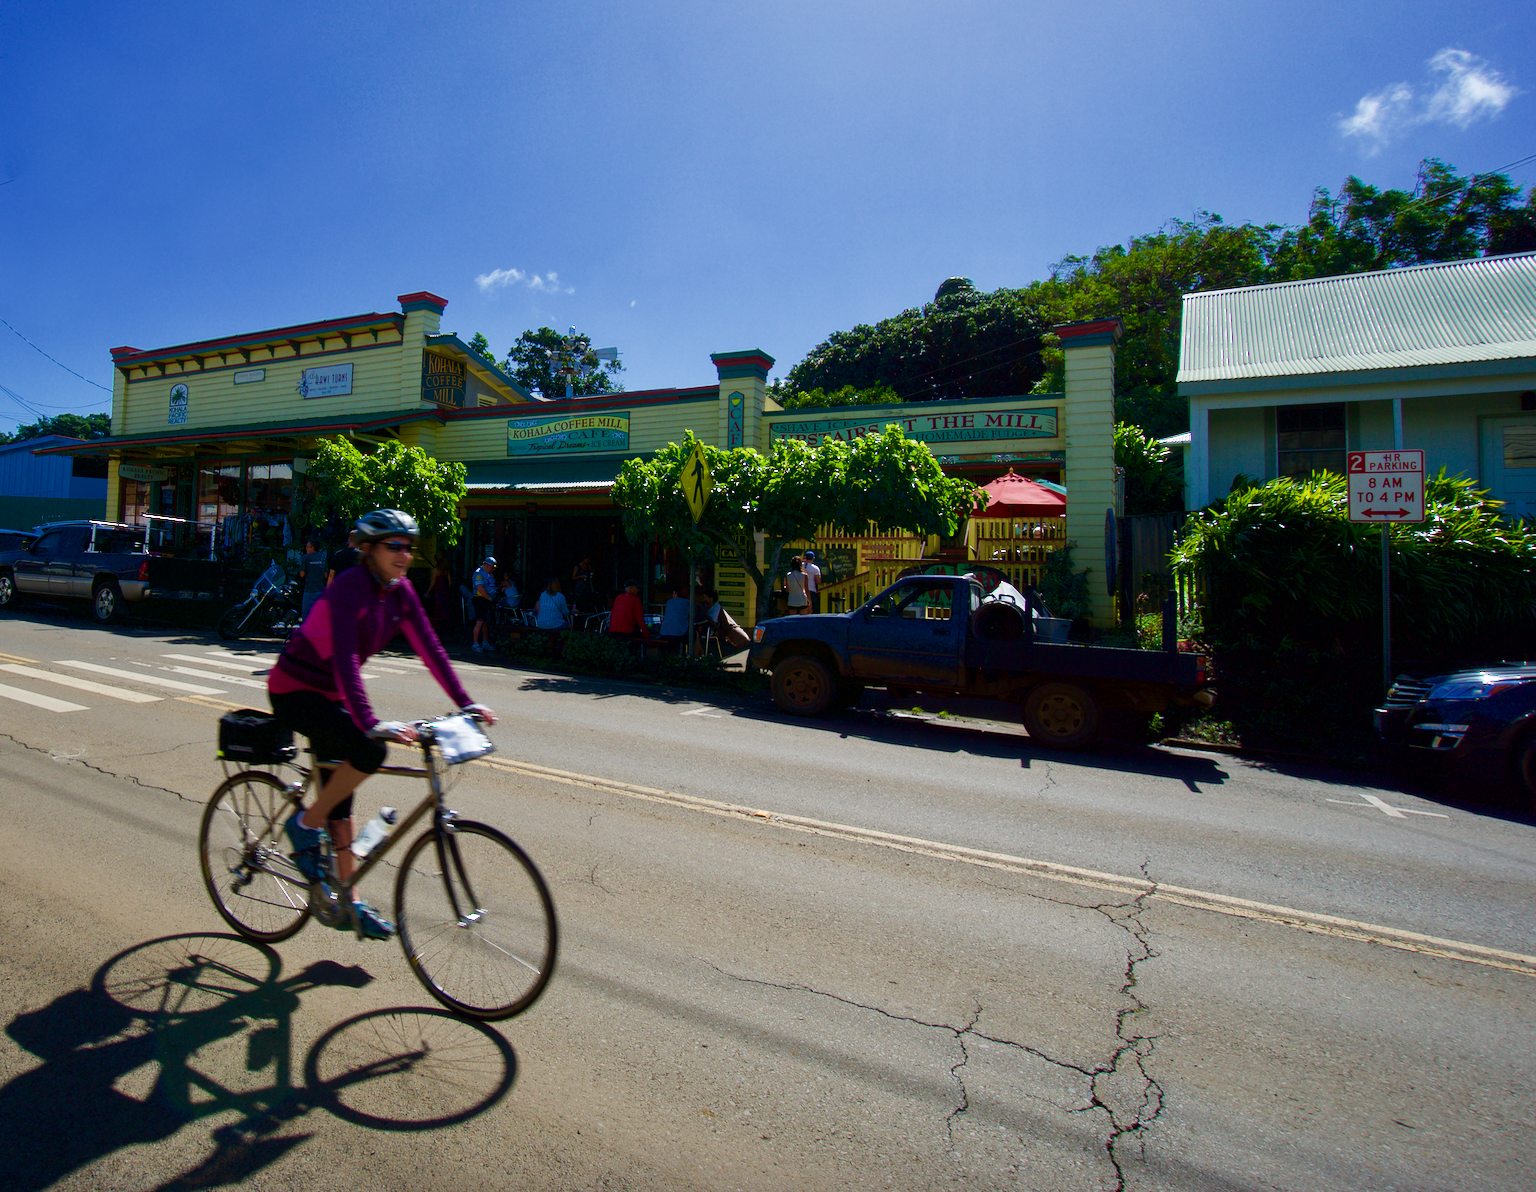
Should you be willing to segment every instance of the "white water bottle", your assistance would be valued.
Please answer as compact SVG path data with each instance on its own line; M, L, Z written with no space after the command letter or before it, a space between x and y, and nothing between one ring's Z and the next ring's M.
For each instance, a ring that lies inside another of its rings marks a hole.
M383 807L365 826L352 843L351 850L358 859L366 858L393 830L398 819L398 810L391 807Z

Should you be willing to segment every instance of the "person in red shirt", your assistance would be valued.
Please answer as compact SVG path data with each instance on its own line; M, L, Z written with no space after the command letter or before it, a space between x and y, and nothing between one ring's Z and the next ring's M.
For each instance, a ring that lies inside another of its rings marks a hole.
M634 639L647 639L649 634L639 593L640 587L638 580L631 580L626 583L624 592L615 597L609 620L608 631L610 635Z

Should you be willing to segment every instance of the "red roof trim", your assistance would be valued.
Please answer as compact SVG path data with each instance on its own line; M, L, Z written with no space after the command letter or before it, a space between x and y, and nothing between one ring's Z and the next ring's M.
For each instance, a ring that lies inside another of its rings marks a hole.
M404 316L397 312L373 313L273 329L254 333L200 341L158 349L112 349L115 365L120 367L149 362L158 359L217 353L222 349L232 349L244 346L255 346L291 339L314 338L319 332L344 330L349 327L366 327L393 324L398 327L403 324Z
M1092 335L1112 334L1118 336L1123 330L1123 323L1118 317L1059 325L1052 329L1061 339L1065 340Z
M448 408L442 412L451 420L514 414L518 416L562 414L598 409L612 409L617 407L661 405L672 401L718 397L719 386L704 386L687 389L673 389L625 392L594 397L536 401L513 406L479 407L461 410Z
M403 307L408 304L418 302L427 302L438 306L440 311L448 306L448 300L432 293L427 291L421 291L397 296L397 300Z

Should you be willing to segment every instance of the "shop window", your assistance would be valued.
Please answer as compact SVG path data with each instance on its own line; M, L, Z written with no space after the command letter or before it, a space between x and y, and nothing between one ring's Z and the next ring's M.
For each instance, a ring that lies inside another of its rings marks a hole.
M251 462L247 466L247 499L244 511L248 522L246 540L249 546L257 547L280 548L290 544L292 535L289 520L292 504L294 480L291 460Z
M218 550L230 551L244 542L244 527L241 517L241 464L238 459L228 460L202 460L197 470L196 512L197 529L200 548L208 544L210 535ZM206 554L201 548L198 553Z
M108 463L105 458L76 456L71 459L71 476L79 478L104 479L108 478Z
M1278 450L1278 475L1290 477L1302 477L1322 471L1344 474L1345 466L1345 405L1340 403L1321 405L1280 406L1276 409Z
M123 523L136 526L144 524L144 515L149 512L149 503L151 487L146 481L124 480L121 486L121 510L120 519Z

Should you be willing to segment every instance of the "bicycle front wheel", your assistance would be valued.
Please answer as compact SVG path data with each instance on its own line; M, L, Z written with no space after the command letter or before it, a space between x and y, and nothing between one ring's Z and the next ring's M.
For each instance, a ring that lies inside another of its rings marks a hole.
M444 1006L480 1020L500 1020L522 1012L539 997L553 973L557 944L556 917L548 888L534 864L516 843L495 828L477 822L455 821L448 831L429 830L412 844L397 875L395 898L399 937L408 964L427 990Z
M284 827L287 817L298 809L284 785L272 774L249 770L232 776L216 789L202 816L199 840L200 863L205 886L220 916L237 932L248 939L271 943L289 938L302 928L309 914L309 883L288 856Z

